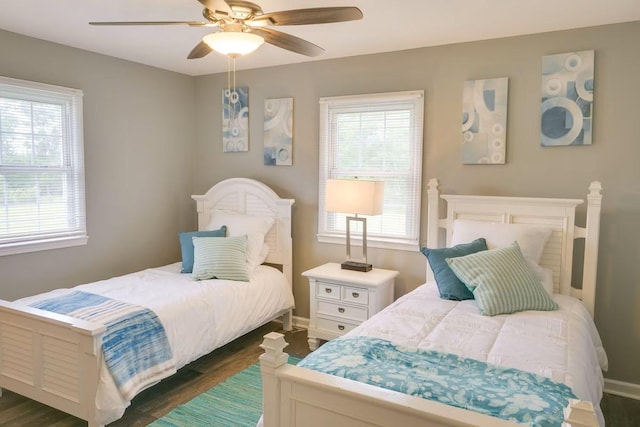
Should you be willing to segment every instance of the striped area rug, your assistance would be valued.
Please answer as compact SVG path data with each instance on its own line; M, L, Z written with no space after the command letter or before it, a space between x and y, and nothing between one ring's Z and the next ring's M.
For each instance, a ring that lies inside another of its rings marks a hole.
M254 427L262 414L262 383L259 362L232 376L186 403L177 407L160 419L149 425L153 427ZM288 363L297 364L301 359L290 355Z

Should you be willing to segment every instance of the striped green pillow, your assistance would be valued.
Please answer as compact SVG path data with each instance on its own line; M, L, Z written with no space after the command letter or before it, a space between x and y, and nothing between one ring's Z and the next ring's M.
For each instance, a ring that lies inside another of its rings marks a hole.
M193 237L194 253L194 260L192 276L193 280L202 280L215 278L220 279L243 281L249 281L249 274L247 269L246 258L247 236L237 236L235 237Z
M517 241L506 247L480 252L458 258L447 258L447 262L456 275L473 293L482 314L490 316L528 310L554 310L558 308L557 304L553 301L529 266L517 243Z

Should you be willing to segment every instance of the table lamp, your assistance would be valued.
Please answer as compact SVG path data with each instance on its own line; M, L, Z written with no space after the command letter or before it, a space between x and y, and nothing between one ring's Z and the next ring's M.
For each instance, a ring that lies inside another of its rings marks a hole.
M366 272L372 270L372 265L367 262L367 237L366 218L358 217L358 215L377 215L382 214L384 194L384 181L379 181L352 179L330 179L326 181L325 208L328 212L336 212L355 215L346 217L346 252L347 260L341 264L342 269ZM351 258L351 221L362 222L362 260Z

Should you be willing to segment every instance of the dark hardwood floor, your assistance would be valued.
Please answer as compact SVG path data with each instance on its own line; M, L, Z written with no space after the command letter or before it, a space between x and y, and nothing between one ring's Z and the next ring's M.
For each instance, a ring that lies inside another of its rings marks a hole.
M159 418L177 406L190 400L230 376L257 362L262 350L259 345L262 341L262 336L271 331L283 332L280 324L275 322L266 325L197 360L178 371L175 375L146 390L136 397L121 419L108 425L111 427L130 427L145 426ZM86 422L5 390L0 400L0 426L15 427L40 427L44 426L65 427L86 427ZM601 404L608 427L640 427L640 401L607 394L606 393ZM285 350L291 354L302 357L309 353L306 330L301 328L284 334L289 345Z

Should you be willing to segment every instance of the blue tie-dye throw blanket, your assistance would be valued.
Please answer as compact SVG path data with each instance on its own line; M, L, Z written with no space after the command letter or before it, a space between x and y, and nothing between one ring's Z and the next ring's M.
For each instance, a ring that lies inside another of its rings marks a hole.
M33 307L105 325L106 329L102 339L102 349L105 362L122 397L129 400L139 392L155 382L176 372L171 349L163 326L154 312L146 308L111 299L103 296L81 291L72 291L68 293L31 304Z
M575 398L570 388L545 377L515 369L506 368L446 353L394 345L390 341L368 337L348 336L329 341L300 362L299 366L412 395L492 416L533 426L548 427L561 425L563 421L563 408L567 406L569 398Z

